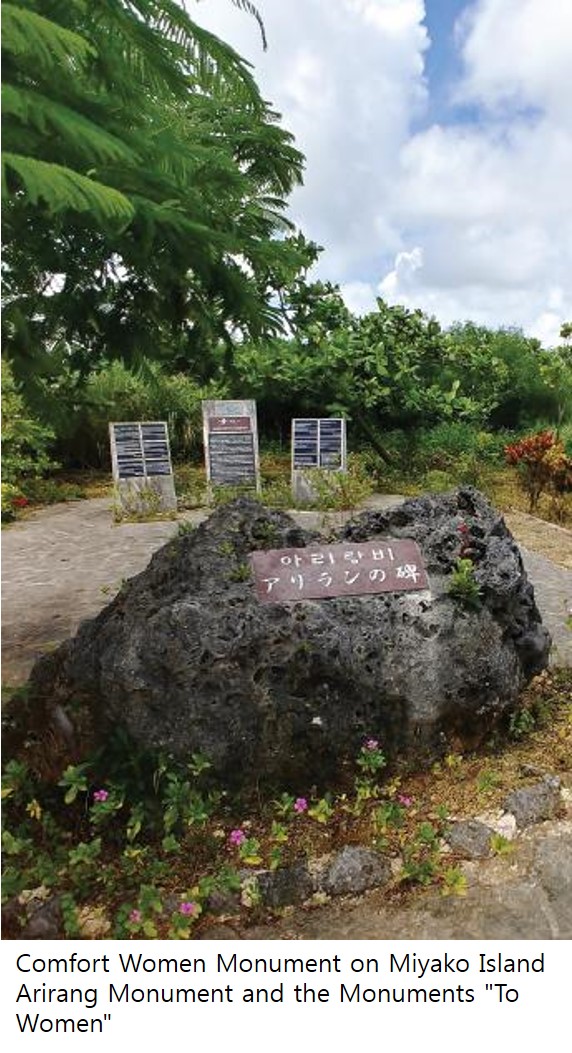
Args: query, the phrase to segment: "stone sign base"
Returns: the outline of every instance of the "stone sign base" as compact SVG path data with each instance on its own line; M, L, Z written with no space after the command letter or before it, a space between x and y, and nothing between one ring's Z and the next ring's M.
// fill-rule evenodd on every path
M320 492L315 484L315 480L317 476L324 481L326 487L330 479L335 476L340 475L339 470L331 470L314 468L312 469L292 469L292 493L295 504L312 503L316 503L320 497Z
M177 501L174 484L173 475L162 475L122 479L116 482L114 488L114 516L118 520L135 516L152 516L159 513L177 512Z

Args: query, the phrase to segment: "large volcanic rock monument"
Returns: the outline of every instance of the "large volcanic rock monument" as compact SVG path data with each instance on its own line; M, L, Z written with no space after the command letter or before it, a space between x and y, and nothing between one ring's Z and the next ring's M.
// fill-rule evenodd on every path
M378 739L386 752L430 761L452 743L459 749L473 746L515 705L523 685L546 665L550 646L516 545L503 520L478 491L464 487L450 494L413 499L384 512L364 512L335 535L323 536L300 529L290 516L243 497L221 507L196 530L173 539L155 554L146 570L128 582L100 616L83 624L75 637L37 663L30 680L33 700L69 712L80 703L90 711L92 724L102 742L117 725L126 730L137 745L183 757L197 751L208 756L217 774L230 786L265 781L300 789L326 782L369 736ZM317 551L327 543L362 548L370 542L386 545L409 538L418 544L427 583L414 579L408 591L266 600L254 582L251 555L271 550ZM461 551L472 560L476 595L469 604L450 587Z

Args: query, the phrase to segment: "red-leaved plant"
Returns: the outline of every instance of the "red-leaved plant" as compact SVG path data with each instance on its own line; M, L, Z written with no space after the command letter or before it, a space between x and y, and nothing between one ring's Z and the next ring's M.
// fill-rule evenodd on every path
M528 495L530 513L537 509L540 498L544 492L551 491L556 498L572 488L572 459L567 456L562 442L553 431L547 430L524 438L505 447L505 455L509 464L513 465L517 468L522 487Z

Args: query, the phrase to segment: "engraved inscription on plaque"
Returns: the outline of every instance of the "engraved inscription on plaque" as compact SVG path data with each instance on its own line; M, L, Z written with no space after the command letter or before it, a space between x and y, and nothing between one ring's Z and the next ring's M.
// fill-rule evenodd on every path
M236 486L245 485L259 488L259 466L255 402L249 400L208 400L203 403L203 414L206 468L209 485Z
M410 539L388 539L354 544L322 545L296 549L255 551L250 556L258 599L263 602L277 602L338 597L421 590L430 587L420 550L416 542Z
M239 485L245 482L256 483L256 474L253 438L251 433L244 434L238 432L225 434L212 434L209 443L209 454L210 476L212 482L219 485Z
M344 445L344 420L334 418L321 420L320 425L319 451L320 467L332 470L344 467L343 463Z
M208 418L209 432L223 432L252 431L252 422L249 416L212 416Z
M345 420L341 418L300 418L292 420L292 470L315 468L333 470L344 470L346 441L345 432Z

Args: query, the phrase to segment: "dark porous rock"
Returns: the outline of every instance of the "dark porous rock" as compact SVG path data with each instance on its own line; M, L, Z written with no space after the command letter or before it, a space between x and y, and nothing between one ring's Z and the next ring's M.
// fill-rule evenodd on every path
M235 941L241 939L241 935L239 930L228 924L224 923L215 923L217 924L208 925L201 929L194 939L202 940L223 941Z
M76 637L39 661L31 674L31 693L35 705L62 709L103 741L120 726L140 749L160 750L184 757L196 751L209 757L215 773L229 785L266 782L305 792L310 785L325 785L370 735L380 740L385 751L428 761L441 754L449 742L460 749L475 746L504 713L511 711L525 682L547 664L549 644L518 549L502 519L479 492L467 487L453 493L410 500L385 512L365 512L337 534L338 543L413 537L419 544L428 573L430 589L399 593L262 603L257 599L249 565L251 551L315 545L320 536L299 528L289 516L245 497L220 507L196 531L173 539L155 554L146 570L126 583L112 602L93 620L82 624ZM449 593L450 580L468 527L481 602L471 608Z
M4 940L9 939L16 939L20 938L23 924L25 923L25 909L17 896L13 896L4 903L1 907L1 915L2 937Z
M52 940L63 938L63 920L59 896L52 897L31 913L27 922L20 934L21 939Z
M485 824L477 820L456 821L447 831L445 839L453 851L466 858L471 859L485 858L491 854L491 847L490 842L494 831Z
M235 914L239 913L241 905L241 900L240 891L224 890L215 889L209 895L207 899L207 909L214 914Z
M515 790L506 798L503 804L504 810L514 815L518 827L523 828L538 822L552 818L559 808L561 801L561 783L557 776L546 775L543 780L533 785Z
M257 879L261 900L266 905L273 908L279 908L303 902L311 896L314 890L314 885L305 860L300 860L289 866L285 866L276 870L258 872Z
M363 847L350 845L345 847L335 854L322 877L320 884L323 891L331 895L357 894L386 883L391 877L391 863L377 852Z

